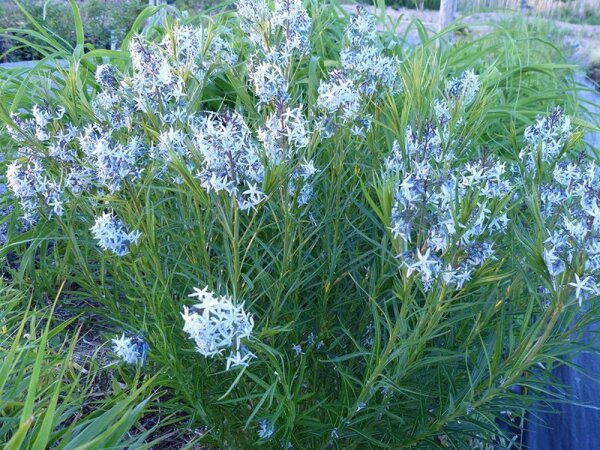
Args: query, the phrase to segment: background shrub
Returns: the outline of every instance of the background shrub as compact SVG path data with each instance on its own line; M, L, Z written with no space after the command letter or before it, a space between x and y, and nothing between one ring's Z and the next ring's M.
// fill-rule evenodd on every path
M140 12L147 6L147 2L142 0L85 0L81 5L81 13L88 43L97 48L102 48L106 49L118 46ZM25 0L20 2L24 9L38 22L58 37L72 44L76 42L71 9L67 0ZM10 1L0 3L0 28L9 29L25 29L29 27L29 22L16 3ZM15 48L14 41L6 37L0 37L0 54L4 54L0 61L4 62L39 59L40 55L32 48L27 46Z

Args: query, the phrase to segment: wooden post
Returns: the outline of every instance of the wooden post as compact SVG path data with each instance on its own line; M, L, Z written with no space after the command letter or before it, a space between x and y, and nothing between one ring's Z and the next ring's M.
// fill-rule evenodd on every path
M456 0L441 0L440 4L439 19L439 29L441 30L448 26L454 19L456 11Z

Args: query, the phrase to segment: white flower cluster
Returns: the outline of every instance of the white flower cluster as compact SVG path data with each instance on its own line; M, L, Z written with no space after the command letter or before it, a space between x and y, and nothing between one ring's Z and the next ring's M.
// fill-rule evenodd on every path
M289 185L289 192L292 197L298 189L298 193L296 198L299 205L307 205L313 197L314 188L312 183L308 182L317 171L317 170L314 166L312 159L311 161L301 163L300 165L292 174Z
M387 173L392 174L400 170L409 170L412 159L426 157L440 164L454 161L456 157L450 145L450 121L454 117L457 124L461 123L461 117L465 108L471 104L479 90L479 79L471 70L464 72L460 79L455 78L448 82L443 97L434 101L435 119L427 121L420 129L414 129L410 126L407 127L405 137L405 151L401 149L398 142L394 142L392 151L385 161Z
M285 38L282 42L281 49L278 51L284 56L290 55L295 52L301 54L310 52L310 46L309 35L311 30L312 22L303 4L303 0L274 0L275 9L270 21L272 32L278 32L278 29L285 33Z
M564 282L571 287L580 306L584 300L600 295L600 193L600 168L585 155L581 154L575 159L563 153L571 133L571 119L561 111L560 107L556 107L548 116L539 118L535 124L526 128L524 137L527 144L519 156L524 165L525 170L521 170L525 178L536 176L541 172L545 176L551 173L551 179L541 185L540 195L542 216L546 223L548 236L544 243L543 259L555 290Z
M318 106L325 111L330 114L340 113L343 123L352 123L358 115L361 106L360 97L357 93L356 87L343 71L335 69L329 75L329 81L321 83L318 89L319 98L318 99Z
M297 103L297 99L290 96L289 89L289 78L294 62L306 55L311 49L309 40L312 22L301 0L274 0L273 7L265 0L240 0L237 4L241 28L253 43L255 50L249 58L248 73L261 110L271 110L263 124L258 129L258 138L269 164L274 165L291 162L300 149L304 149L309 145L312 133L302 105ZM290 193L296 192L297 180L302 179L302 186L298 195L298 205L305 205L313 188L308 179L314 172L307 172L300 169L293 174L289 184ZM251 207L255 207L255 202L244 200L241 204ZM251 189L256 201L263 197Z
M18 200L23 211L22 220L26 226L31 226L38 220L37 213L41 210L50 215L53 213L59 216L63 215L63 195L61 187L56 183L48 179L44 169L36 158L31 158L30 162L22 163L18 161L14 161L8 165L6 175L7 186Z
M266 0L238 0L237 6L241 29L247 34L249 38L257 47L257 51L268 57L270 61L285 64L294 56L310 52L310 43L309 38L312 22L301 0L274 0L274 10Z
M250 359L255 356L241 344L242 339L251 337L253 326L253 319L250 314L245 313L243 304L235 305L230 297L222 296L217 296L206 288L202 290L194 287L194 293L189 297L195 297L198 303L189 308L185 306L182 315L184 322L184 330L195 343L197 351L204 356L210 358L222 355L224 350L230 350L230 354L227 358L226 367L227 371L233 367L244 367L248 365Z
M123 98L132 96L136 109L147 112L163 111L163 120L170 118L165 105L169 102L181 102L185 105L187 95L186 88L187 78L191 76L200 84L204 83L209 73L221 63L228 67L237 63L237 56L226 41L222 39L218 33L209 33L207 29L180 25L176 25L171 33L167 34L160 43L149 42L141 36L137 36L132 39L129 46L134 71L132 77L124 79L118 94ZM229 30L219 30L224 34Z
M17 142L23 142L31 139L35 139L41 141L45 141L49 139L51 135L54 122L61 119L65 112L64 107L60 106L55 108L51 108L47 106L38 105L34 105L32 109L33 118L22 118L16 113L11 114L11 118L15 125L14 127L9 127L8 131L11 137Z
M230 67L237 63L237 56L226 41L217 33L211 33L205 28L176 25L164 38L161 42L156 43L148 41L141 36L135 36L131 41L129 47L134 73L130 76L121 75L112 65L101 65L97 67L96 80L103 89L92 102L93 109L99 120L104 120L113 129L130 128L135 125L131 119L138 112L158 115L163 123L171 124L177 121L184 122L187 118L188 88L192 80L201 85L212 75L218 72L220 65ZM224 33L228 30L216 30Z
M525 162L527 170L534 173L537 172L538 166L537 161L544 163L553 162L564 147L570 135L571 129L571 124L569 116L563 114L560 107L556 107L550 115L538 119L536 124L530 126L525 129L524 138L528 144L521 152L519 156Z
M22 210L22 222L27 227L33 226L38 220L40 212L49 217L54 214L60 217L63 213L64 197L64 188L59 181L50 178L44 166L44 160L45 154L26 146L18 148L20 157L8 165L6 175L7 186L19 202ZM37 141L41 144L48 143L48 152L55 157L66 160L72 157L61 151L74 136L73 128L69 128L58 132L53 131L59 127L57 123L63 116L66 110L61 107L52 109L46 106L34 105L30 114L34 117L24 118L17 114L10 114L15 127L8 127L9 134L15 142L20 143L33 142ZM53 135L57 136L55 140L49 141Z
M249 77L261 105L267 105L274 101L282 106L289 98L288 90L289 86L288 78L293 61L310 51L310 43L309 39L312 23L301 0L274 0L274 10L266 0L238 0L237 5L241 28L253 43L255 47L255 52L249 56Z
M256 8L256 14L268 16L269 30L265 47L259 45L256 56L264 62L275 62L282 79L275 82L275 91L286 91L268 106L265 122L257 125L256 140L241 113L228 111L195 114L189 103L215 75L237 63L237 56L218 33L226 30L175 25L158 44L136 35L129 44L133 70L131 75L123 74L109 64L98 65L95 79L101 90L91 103L96 118L77 126L64 117L65 108L35 105L31 113L13 115L14 126L9 129L12 137L21 145L20 158L8 167L7 185L21 205L22 219L30 227L42 216L61 215L69 197L85 195L91 199L102 198L107 192L117 196L138 180L149 165L159 179L179 183L182 179L168 171L172 157L177 157L192 172L196 171L205 189L229 192L243 210L253 209L267 196L261 191L266 165L301 164L296 158L297 153L311 143L312 131L301 104L291 102L287 93L287 71L293 58L309 50L310 19L300 1L275 2L274 11L264 3L240 3L240 8ZM308 179L312 172L297 170L290 180L290 186L303 185L298 192L300 205L305 204L312 188ZM201 156L199 171L193 155ZM261 13L260 8L268 8L268 13ZM272 49L267 56L264 52L266 48ZM152 127L154 133L148 133L148 126ZM242 26L251 26L242 19Z
M108 130L130 129L132 126L132 119L135 115L137 106L134 99L134 93L115 80L117 76L121 79L121 75L116 73L116 69L112 66L106 65L97 66L96 77L98 84L104 89L95 96L91 103L93 111L98 120L108 124ZM107 76L109 72L116 82L114 82ZM144 102L140 102L140 110L145 104Z
M230 65L237 63L237 57L221 37L204 29L181 26L177 26L159 44L149 42L138 36L133 39L130 48L134 71L131 77L123 76L111 64L97 66L96 79L102 90L91 103L98 121L78 129L63 118L66 109L34 105L30 116L13 114L14 127L8 127L12 138L18 142L38 141L37 147L43 146L44 150L34 151L24 146L20 152L25 161L15 161L9 170L9 187L21 203L25 221L30 225L35 222L38 208L47 214L61 214L65 191L78 195L104 189L114 194L120 190L124 181L134 182L151 159L145 156L159 156L168 161L171 149L181 155L187 155L182 130L171 125L178 120L182 124L187 120L192 120L186 109L185 96L186 77L198 77L197 82L204 82L207 73L219 62ZM171 124L169 129L160 131L158 143L150 143L134 118L136 114L158 114L163 123ZM60 176L53 178L51 167L59 165ZM123 128L130 130L124 135L117 131ZM175 104L166 104L175 97Z
M149 41L141 36L136 36L130 41L129 50L132 61L133 71L131 76L121 75L112 65L99 65L96 74L96 80L103 89L92 102L93 109L99 120L103 120L113 131L122 128L130 129L138 124L131 120L136 114L141 113L159 117L161 122L167 124L184 123L190 118L189 107L189 91L196 92L198 89L190 89L190 85L202 86L213 76L219 73L219 67L229 68L237 63L237 55L219 33L228 33L227 29L211 30L177 24L159 43Z
M291 159L296 151L307 146L310 139L309 125L301 105L295 103L296 99L291 98L289 92L289 75L294 62L310 51L310 34L312 22L301 0L274 0L274 10L266 0L240 0L237 4L242 29L255 45L255 52L250 56L249 77L259 101L259 106L273 111L258 130L259 139L271 164L277 164Z
M555 288L565 279L574 290L579 304L590 297L600 295L600 167L584 155L580 155L579 160L559 156L570 133L570 120L557 107L549 116L538 120L536 126L527 128L525 136L530 145L527 150L533 153L541 150L542 162L547 163L553 176L550 182L542 184L541 193L541 208L543 217L547 223L548 235L544 245L543 258ZM524 161L528 167L530 158ZM566 273L567 277L560 277Z
M511 186L506 177L504 164L490 158L447 169L431 160L415 160L414 169L402 173L396 188L396 201L392 211L392 233L410 245L414 245L414 249L400 255L409 275L416 270L427 290L430 286L440 274L444 283L461 288L470 280L473 272L493 256L493 240L496 235L505 231L508 221L506 208L501 202L510 192ZM415 237L423 230L427 230L424 237Z
M477 160L459 164L452 152L447 150L448 142L440 137L448 134L447 121L436 126L430 121L420 130L408 128L403 149L396 141L385 163L387 176L395 180L395 203L392 210L391 230L394 237L402 239L407 250L399 255L408 275L418 274L426 290L430 290L436 279L460 289L471 279L473 272L494 256L493 243L497 234L504 233L508 222L507 207L503 201L511 192L512 188L504 164L487 155Z
M273 424L269 421L266 419L262 419L260 422L260 427L258 431L258 435L260 439L266 439L264 440L270 439L273 434L274 434L275 430L274 424Z
M101 87L105 89L118 87L118 81L116 75L116 71L115 67L108 64L98 65L96 69L95 80Z
M190 157L189 145L186 141L186 136L182 130L172 126L167 129L160 132L157 145L155 145L151 151L151 157L157 159L161 159L168 162L172 160L171 156L171 152L179 157L183 158L185 160Z
M453 78L448 82L446 87L445 98L436 100L435 107L438 125L443 128L451 121L452 117L456 115L458 125L463 121L459 111L461 109L473 102L479 90L479 80L477 75L471 70L466 70L460 78Z
M203 80L208 71L214 70L217 62L221 62L228 66L234 66L238 60L237 54L232 49L229 44L222 36L232 32L228 29L217 30L219 33L210 33L206 27L201 28L177 24L172 35L164 38L160 46L165 49L170 58L176 61L174 67L182 73L189 71L199 80Z
M237 198L240 209L245 210L255 207L266 198L265 194L257 188L257 183L262 183L264 176L264 167L259 156L259 147L253 139L250 131L244 119L238 112L226 112L207 116L197 127L195 135L196 147L202 158L203 166L197 175L203 187L209 191L224 191Z
M455 78L451 79L447 86L447 94L448 100L452 106L456 106L459 102L468 105L474 100L479 90L479 81L478 77L473 70L467 70L462 74L461 78Z
M120 190L122 182L126 180L133 181L139 178L142 170L138 165L139 161L148 151L137 137L133 136L126 145L114 141L110 134L97 127L88 126L79 137L79 143L87 164L93 170L92 174L99 185L107 188L109 192L114 193ZM77 185L76 189L79 193L81 186Z
M122 221L110 213L104 213L96 219L95 223L90 229L94 238L98 241L98 245L104 250L109 251L119 256L126 256L129 252L129 246L137 243L142 233L138 231L127 232Z
M297 150L307 147L310 138L308 130L308 124L303 114L301 107L291 108L287 107L280 103L276 103L275 108L275 112L268 117L265 123L258 131L258 138L262 144L267 157L272 164L277 164L284 161L294 155Z
M149 348L149 346L141 336L127 337L126 338L124 332L122 336L112 339L113 348L113 352L127 364L136 364L143 365L146 359Z
M261 105L277 101L282 103L288 100L288 83L287 78L282 67L276 63L269 62L269 61L260 57L255 57L249 76L253 86L255 93L259 99Z
M341 51L340 56L343 69L360 93L364 96L380 96L388 94L397 94L401 89L401 81L398 75L399 60L384 55L380 47L376 24L372 16L367 14L363 9L359 7L359 13L352 18L346 29L346 36L349 44Z
M330 74L329 80L321 83L318 90L318 106L323 114L319 126L324 132L325 138L332 135L332 115L339 113L343 124L350 125L353 135L364 136L370 130L372 118L367 115L360 116L360 108L366 98L380 98L388 94L394 95L400 92L402 86L398 71L399 61L394 58L384 55L379 42L376 25L372 16L365 12L363 8L359 8L357 15L353 17L345 30L346 34L347 44L342 50L340 55L342 68L333 70Z
M112 130L104 131L97 123L80 129L65 121L57 122L63 116L61 111L57 116L42 112L47 110L36 105L32 108L35 119L14 118L17 124L37 124L26 131L21 125L12 129L12 136L19 142L32 139L43 132L44 138L35 145L36 150L29 147L19 147L20 156L7 167L7 186L19 201L22 211L22 220L29 226L34 225L41 213L47 216L63 214L63 210L68 194L78 196L84 193L93 193L93 188L101 192L106 189L112 193L119 191L124 180L136 181L142 171L141 160L146 151L139 138L132 136L126 144L116 141L112 134Z
M57 131L50 139L48 143L48 156L61 164L71 164L76 162L77 154L72 144L78 137L78 129L70 124L66 124L63 128Z

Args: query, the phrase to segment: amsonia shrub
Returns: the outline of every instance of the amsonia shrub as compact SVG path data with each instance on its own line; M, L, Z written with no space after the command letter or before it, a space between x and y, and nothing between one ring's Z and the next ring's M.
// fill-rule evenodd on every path
M431 36L417 23L422 42L414 46L363 11L350 19L335 5L286 0L238 0L236 12L177 21L126 38L123 51L101 51L86 47L80 32L76 48L58 51L51 41L37 49L51 61L62 55L51 71L30 72L33 81L46 72L51 82L28 97L6 80L2 117L10 138L5 175L11 219L3 222L5 272L39 296L66 280L63 302L113 326L107 342L124 366L172 393L168 405L205 433L200 441L225 448L459 448L510 447L530 405L552 390L551 367L571 356L586 325L596 318L600 264L600 169L579 142L582 134L564 112L574 106L566 67L541 59L549 50L534 39L515 42L501 32L469 42L446 43L444 35Z

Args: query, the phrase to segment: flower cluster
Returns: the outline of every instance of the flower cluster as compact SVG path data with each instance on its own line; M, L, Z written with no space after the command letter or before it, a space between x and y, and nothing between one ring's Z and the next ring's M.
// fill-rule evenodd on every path
M311 179L317 170L314 166L312 159L311 161L301 163L300 165L292 174L289 185L289 191L292 196L298 189L298 193L296 198L298 205L307 205L313 196L314 188Z
M311 133L309 122L306 118L304 108L289 94L289 83L293 64L310 51L310 34L312 22L301 0L274 0L274 9L264 0L240 0L237 4L242 29L254 45L254 53L250 54L248 72L253 89L258 99L258 107L270 112L258 130L258 137L270 164L279 164L291 160L299 149L303 149L309 145Z
M398 73L399 61L394 58L384 55L379 42L375 20L360 7L357 15L353 17L345 30L346 34L347 44L341 51L341 68L333 70L329 76L329 80L321 83L318 90L318 106L322 113L320 127L324 132L325 137L331 137L333 115L339 112L341 120L344 125L350 125L353 135L363 136L370 130L372 118L367 115L360 115L361 105L365 99L375 100L386 95L396 95L401 89L401 80Z
M600 295L600 166L582 154L576 161L567 156L563 158L559 155L570 134L570 120L557 107L549 116L539 119L535 125L526 129L525 138L529 145L523 153L526 167L530 170L532 158L530 154L538 154L542 164L547 164L548 172L552 174L550 181L542 184L540 195L542 216L547 225L548 235L544 245L543 258L555 289L563 282L572 287L579 304L590 297Z
M258 148L244 119L238 112L225 112L220 114L212 114L200 122L195 133L196 148L201 156L203 168L196 174L203 187L209 191L225 191L237 199L240 209L245 210L256 207L267 196L256 186L264 179L264 167L261 161Z
M118 81L116 75L116 70L114 66L107 64L98 65L96 69L95 78L96 81L103 89L116 88L118 87Z
M323 110L330 114L340 113L343 123L352 123L356 118L360 110L361 103L355 87L351 79L342 71L335 69L329 75L329 81L321 83L318 90L319 97L318 100L318 106ZM328 136L332 135L329 132Z
M240 112L228 111L195 113L189 105L192 98L214 75L235 65L238 58L229 45L216 31L227 32L223 29L196 28L177 24L157 43L136 35L128 46L132 61L132 74L120 73L113 65L105 64L97 66L96 81L101 90L91 102L95 118L78 126L65 117L65 108L35 105L30 114L13 114L14 125L9 128L12 137L21 145L19 159L10 164L7 175L7 185L21 205L22 219L29 226L34 225L40 216L62 215L70 196L100 198L107 194L118 195L138 181L149 165L158 179L179 183L182 179L168 168L174 156L184 163L190 172L196 173L203 187L209 190L226 192L235 199L242 210L253 209L266 198L262 186L267 165L290 163L292 167L301 163L295 159L298 151L306 148L312 140L311 126L301 105L293 103L287 93L287 71L293 58L307 51L311 21L300 1L276 1L274 11L263 2L240 2L240 10L252 9L269 23L268 46L257 46L256 57L265 63L275 63L280 76L273 91L286 93L274 96L257 88L257 94L267 102L274 98L264 122L252 131ZM312 188L308 180L314 171L298 169L289 180L290 191L298 192L300 206L306 203ZM128 243L134 242L136 235L116 234L122 243L106 242L106 233L99 239L118 254L125 254ZM251 26L242 19L242 27L249 30L260 22ZM152 125L153 133L147 133L147 125ZM270 48L269 56L263 52Z
M579 154L575 160L570 155L563 153L571 134L571 120L558 106L548 116L538 118L535 124L526 128L524 134L526 145L518 156L524 165L520 169L521 176L526 181L541 174L544 180L540 190L541 213L546 225L547 233L542 256L554 289L567 285L572 289L580 306L591 297L600 295L600 190L598 186L600 179L600 169L593 160L584 154ZM545 293L552 294L547 288L541 287Z
M530 126L525 129L524 138L528 144L521 152L519 156L525 162L527 170L531 172L537 172L539 164L552 162L556 159L568 140L571 130L571 124L569 116L563 114L560 107L556 107L550 115L538 119L536 124Z
M147 42L142 36L136 36L130 43L129 50L132 60L134 72L132 77L123 80L121 91L123 97L132 95L137 109L147 112L162 110L167 102L186 102L186 88L187 77L192 76L200 83L204 83L207 75L221 62L230 67L237 62L237 55L233 52L228 43L217 34L209 34L208 29L177 25L160 43ZM226 33L226 29L221 32Z
M462 108L472 103L476 96L479 90L479 80L476 74L471 70L466 70L460 78L452 78L447 85L445 94L445 98L435 100L435 109L438 123L441 128L446 128L453 117L456 117L457 123L461 124L462 118L459 112Z
M268 104L274 101L282 103L288 100L288 84L286 76L283 69L280 65L256 57L249 76L255 92L259 100L260 104Z
M238 14L240 18L240 25L242 29L256 46L257 51L268 57L273 62L285 63L290 60L293 56L307 53L310 49L309 35L311 30L312 22L301 0L275 0L273 9L266 0L239 0L237 4Z
M137 243L142 233L138 231L127 232L121 220L117 218L111 213L104 213L96 219L95 223L90 229L94 238L98 241L98 245L104 250L109 251L119 256L126 256L129 252L129 246Z
M114 140L109 133L103 131L97 127L91 126L84 129L78 140L88 167L93 168L92 176L96 179L97 184L108 189L112 193L119 191L122 183L127 180L132 182L139 178L142 170L137 163L147 152L146 148L137 137L132 137L127 144L122 144ZM77 192L81 192L81 185L76 185Z
M274 10L266 0L238 0L237 5L241 28L246 34L255 47L255 51L249 57L249 72L254 91L259 99L259 105L267 105L274 101L283 104L289 100L289 75L292 64L298 58L310 51L310 43L309 39L312 23L310 18L301 0L274 0Z
M38 219L37 213L41 210L50 215L53 213L59 216L63 213L62 189L56 182L49 180L43 168L37 159L32 158L29 162L25 163L14 161L8 165L6 176L7 186L18 200L23 211L22 219L25 225L29 226L34 224Z
M298 150L306 147L309 143L309 137L308 124L301 107L291 108L277 102L275 108L275 112L268 117L264 125L259 129L258 134L259 139L262 144L267 157L271 163L276 164L284 161L292 156Z
M396 186L396 201L392 211L392 234L414 247L400 255L409 275L414 272L418 273L427 290L440 274L443 282L461 288L470 280L473 272L494 255L493 242L495 235L505 232L508 221L506 208L502 206L502 200L510 193L511 185L506 179L504 164L489 157L445 171L443 167L429 161L417 162L416 169L402 173L400 182ZM427 230L423 238L412 238L422 230Z
M62 118L65 112L65 108L61 106L54 108L48 106L38 105L34 105L32 109L33 118L23 118L16 114L11 114L11 118L15 125L14 127L10 127L8 131L12 138L18 142L24 142L30 139L45 141L49 139L51 135L54 123Z
M405 251L399 256L408 276L414 273L418 274L426 290L430 290L436 280L460 289L471 279L473 272L485 264L494 254L494 238L505 231L508 222L507 209L503 202L512 190L505 164L488 155L465 163L458 163L453 152L448 149L448 120L438 117L437 125L430 121L420 130L409 127L406 133L404 148L395 141L391 153L385 161L386 175L394 180L395 201L391 214L391 230L394 237L402 240ZM447 98L474 98L467 91L476 91L477 82L476 77L472 83L461 83L462 87L458 90L456 81L450 82L447 89ZM467 74L468 78L473 80L472 74Z
M171 33L167 34L161 42L155 43L147 40L141 36L135 36L131 41L129 47L134 74L127 76L119 73L112 65L101 65L97 67L96 80L103 89L91 103L97 118L110 125L111 129L130 128L136 125L131 120L136 113L155 114L166 124L183 123L189 118L189 85L193 83L203 85L213 76L219 73L218 67L230 67L237 63L237 55L219 33L225 33L229 30L218 30L215 34L204 28L176 25Z
M398 75L398 60L384 55L380 47L376 24L373 18L360 8L358 14L352 18L346 29L346 37L349 43L340 53L342 67L344 71L352 81L359 93L364 96L380 96L388 94L397 94L401 89L401 81Z
M294 53L304 54L310 51L309 35L311 30L312 22L303 4L303 0L274 0L275 9L270 21L271 26L274 32L280 30L285 33L285 39L282 40L281 47L279 51L281 55L285 57Z
M452 106L456 106L460 102L466 105L470 104L475 98L479 90L479 80L477 75L471 70L467 70L462 74L461 78L452 78L447 85L447 96L448 100Z
M63 212L64 198L64 187L59 180L51 179L44 166L45 154L31 147L24 145L18 149L19 158L10 163L7 168L6 177L7 186L19 202L22 210L22 223L27 227L33 226L39 218L40 212L49 217L53 215L61 216ZM10 114L15 126L8 127L9 134L15 142L22 144L38 142L39 145L48 144L48 153L54 158L66 161L72 160L72 153L66 149L69 142L74 139L75 134L72 126L61 130L58 123L64 116L65 111L63 107L52 108L48 106L34 105L30 117L24 117L20 114Z
M408 126L405 135L405 148L403 152L396 140L393 145L392 151L385 161L387 175L396 172L409 169L414 159L422 159L429 158L437 164L455 161L456 156L450 145L451 138L450 134L452 117L457 124L461 123L463 110L474 100L479 88L479 79L472 71L467 71L459 78L454 78L448 82L443 97L434 101L435 118L425 122L423 126L419 129Z
M434 103L435 119L427 121L420 129L414 129L410 126L406 129L405 142L406 149L403 153L396 141L391 154L385 161L387 172L391 173L408 168L412 159L416 156L420 158L427 157L434 160L438 164L455 161L456 155L449 145L452 118L459 125L462 121L462 113L465 107L472 103L479 89L479 81L477 76L470 70L463 73L460 78L454 78L448 82L443 98L436 99Z
M194 297L199 302L188 308L186 305L182 314L184 322L184 330L195 343L197 351L204 356L210 358L222 355L224 350L230 350L230 354L227 358L226 367L227 371L233 367L244 367L248 365L249 360L255 356L245 348L240 341L245 338L250 338L253 327L253 317L245 312L243 304L235 305L230 297L222 296L217 296L206 288L202 289L195 288L190 297Z
M141 336L127 337L126 338L124 332L122 336L112 339L113 348L113 352L127 364L136 364L143 365L147 357L149 346Z
M260 422L260 427L258 431L258 435L260 439L264 439L266 440L268 439L274 434L275 430L274 424L273 424L266 419L262 419Z
M28 161L13 163L11 189L23 203L23 209L27 214L39 206L40 199L46 197L55 202L64 188L78 195L92 188L107 188L111 193L118 192L124 180L135 181L149 160L144 155L167 157L171 146L180 154L182 130L171 125L177 121L181 124L194 118L186 110L186 77L196 77L198 82L204 82L207 73L219 62L229 65L235 64L237 57L219 35L191 27L178 26L160 42L152 43L139 36L131 40L130 51L134 70L131 76L122 75L112 65L98 65L95 80L102 89L91 103L98 120L80 128L64 119L65 108L34 105L30 116L23 114L12 114L14 124L8 131L16 142L36 142L45 149L36 151L23 147L21 153ZM137 121L132 120L136 114L158 114L162 122L170 125L170 129L160 131L158 143L146 142L145 132L137 128ZM52 164L59 164L62 176L55 180L49 180ZM130 130L125 138L116 132L123 128ZM175 99L173 104L167 104L171 99Z

